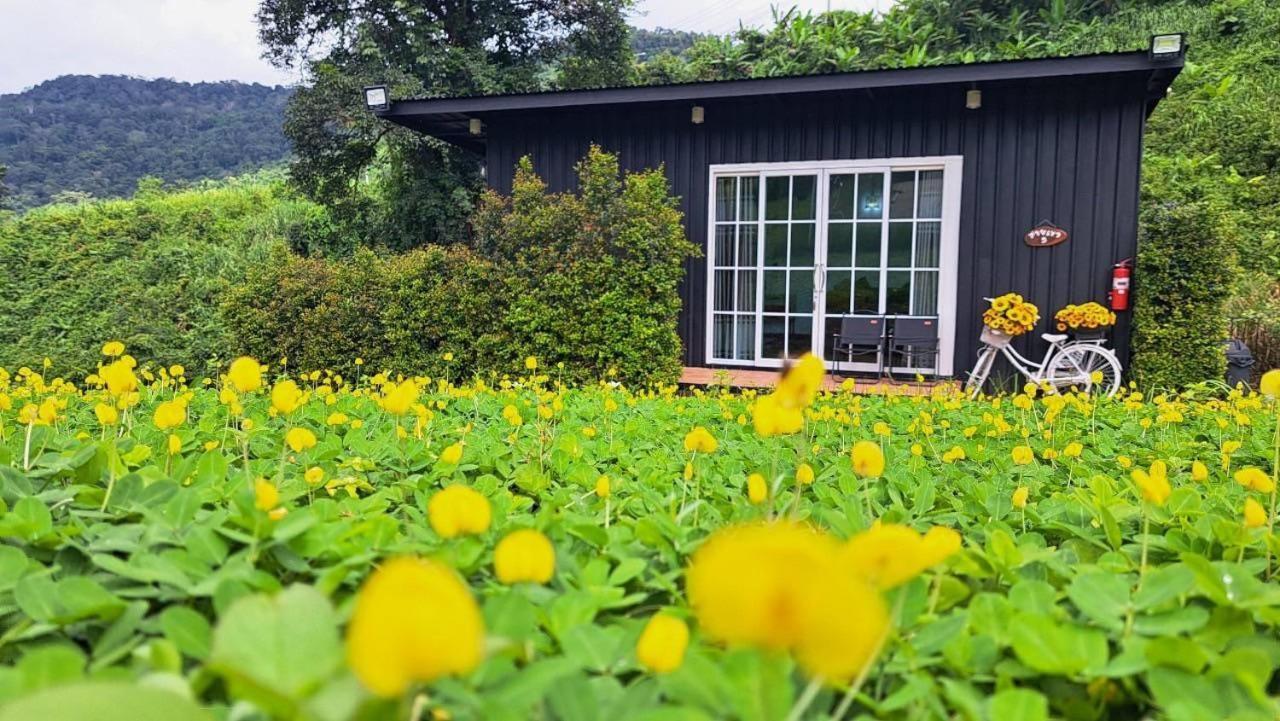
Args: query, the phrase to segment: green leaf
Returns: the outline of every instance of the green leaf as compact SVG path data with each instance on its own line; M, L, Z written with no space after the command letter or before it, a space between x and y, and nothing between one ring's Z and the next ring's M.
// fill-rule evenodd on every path
M1102 632L1057 622L1046 616L1021 614L1014 617L1010 624L1010 635L1013 648L1020 661L1039 672L1070 676L1083 672L1087 669L1100 670L1106 666L1108 658L1107 638Z
M595 692L585 675L580 673L557 680L551 687L547 697L547 701L556 718L562 721L597 721L600 717L598 700Z
M159 619L161 631L182 653L199 660L206 660L210 652L211 640L211 629L207 619L191 608L183 606L170 606L162 612Z
M1150 570L1143 579L1141 588L1134 596L1135 607L1141 611L1161 604L1191 591L1196 582L1195 576L1191 570L1181 563Z
M309 695L340 666L342 659L335 614L327 599L311 586L295 585L274 596L257 594L240 598L221 617L213 633L210 666L227 678L247 697L278 709L283 701L297 703Z
M723 661L726 673L735 690L734 705L742 721L775 721L786 716L793 702L793 689L790 677L791 663L785 655L766 653L754 650L739 650L727 653Z
M1044 695L1036 690L1017 688L1001 691L991 698L989 703L988 718L992 721L1046 721L1048 717L1048 703Z
M212 717L190 700L170 691L154 687L112 682L87 682L57 687L29 696L0 708L0 721L150 721L212 721Z
M1084 573L1075 577L1067 589L1067 595L1080 611L1099 625L1110 630L1118 630L1124 627L1124 619L1129 607L1129 583L1123 576L1099 571Z
M76 647L62 644L54 644L35 648L25 653L15 666L21 675L22 687L27 691L34 691L78 680L82 677L86 663L85 655Z
M1193 673L1197 673L1209 662L1209 656L1201 646L1193 641L1187 639L1175 637L1162 637L1151 639L1145 646L1145 656L1152 665L1178 668Z

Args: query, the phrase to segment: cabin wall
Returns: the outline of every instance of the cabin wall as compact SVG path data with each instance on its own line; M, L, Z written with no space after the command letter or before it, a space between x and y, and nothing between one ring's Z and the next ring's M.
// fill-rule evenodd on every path
M959 242L957 337L954 364L958 376L970 367L977 351L984 297L1016 290L1041 307L1040 332L1052 332L1051 313L1069 302L1105 301L1112 264L1136 254L1138 187L1146 98L1145 75L1129 74L1080 80L1022 81L983 85L983 108L966 110L964 86L897 91L858 91L809 99L758 98L705 103L705 123L690 123L690 105L580 111L530 112L486 117L489 185L504 193L510 190L515 162L526 154L553 191L575 187L574 166L593 142L618 155L624 170L663 167L684 212L689 238L706 251L710 164L960 155L964 157ZM689 259L681 292L684 305L678 325L687 365L706 365L706 258ZM1052 248L1028 248L1022 235L1043 219L1069 230L1070 240ZM1131 314L1122 312L1113 341L1127 368ZM1037 335L1018 340L1019 350L1039 358L1045 347Z

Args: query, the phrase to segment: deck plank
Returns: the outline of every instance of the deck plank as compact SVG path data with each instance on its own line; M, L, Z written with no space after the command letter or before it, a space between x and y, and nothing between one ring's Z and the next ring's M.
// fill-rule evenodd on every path
M780 371L771 370L694 367L683 367L680 385L696 386L726 385L733 388L768 388L776 385ZM880 395L891 394L931 394L937 389L947 389L955 386L955 381L950 380L895 382L883 379L851 377L855 384L852 393ZM824 378L823 389L831 391L842 389L845 378L829 374Z

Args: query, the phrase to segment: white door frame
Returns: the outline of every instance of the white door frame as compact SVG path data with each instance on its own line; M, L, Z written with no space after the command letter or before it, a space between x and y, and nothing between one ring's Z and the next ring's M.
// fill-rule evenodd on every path
M937 306L938 312L939 348L938 369L929 369L941 376L954 376L954 358L957 306L957 280L959 253L959 234L963 157L956 155L847 160L717 164L709 165L706 234L705 352L708 364L759 367L780 367L784 360L760 358L763 318L762 314L763 274L758 277L756 288L755 361L716 359L713 354L714 329L715 213L716 180L718 176L729 175L758 174L762 176L812 174L817 175L815 246L815 266L826 257L828 214L829 174L880 168L891 170L943 170L942 208ZM821 353L826 341L823 326L826 280L824 276L814 287L813 340L814 349ZM765 239L762 229L757 238L757 270L760 266ZM844 364L840 368L856 370L875 370L871 364ZM761 209L757 221L763 225L764 182L758 190Z

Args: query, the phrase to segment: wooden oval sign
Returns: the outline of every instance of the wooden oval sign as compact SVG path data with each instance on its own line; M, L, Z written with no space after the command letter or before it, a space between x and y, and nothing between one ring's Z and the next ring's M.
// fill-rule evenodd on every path
M1067 231L1048 222L1042 222L1025 234L1024 239L1027 245L1033 247L1051 247L1065 242L1070 236Z

